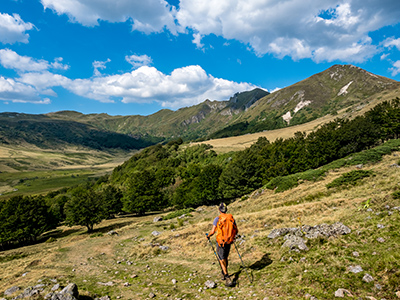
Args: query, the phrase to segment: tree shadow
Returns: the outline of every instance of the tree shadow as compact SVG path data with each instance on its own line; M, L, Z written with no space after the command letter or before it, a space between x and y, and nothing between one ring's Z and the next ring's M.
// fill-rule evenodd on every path
M89 296L87 296L79 295L79 298L77 299L82 300L93 300L93 298Z
M252 265L248 267L253 270L260 270L271 264L272 264L273 261L270 258L270 253L267 253L263 255L261 259L252 264Z
M107 226L99 228L94 229L91 233L97 233L97 232L101 233L105 233L109 232L113 230L119 229L121 228L129 225L132 224L132 221L129 221L125 222L114 224Z

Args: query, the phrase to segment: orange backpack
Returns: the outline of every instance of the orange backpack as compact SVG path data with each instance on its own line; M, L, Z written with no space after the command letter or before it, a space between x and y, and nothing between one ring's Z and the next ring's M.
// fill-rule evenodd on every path
M235 237L238 232L238 230L233 217L232 214L226 214L222 213L219 215L219 219L217 225L217 234L216 238L217 242L220 246L224 246L226 244L230 244L234 241Z

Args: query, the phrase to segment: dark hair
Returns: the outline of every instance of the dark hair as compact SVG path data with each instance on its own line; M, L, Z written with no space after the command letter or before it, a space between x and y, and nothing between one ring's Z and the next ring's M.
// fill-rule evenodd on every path
M227 211L227 206L226 204L222 202L221 204L220 202L219 208L218 206L220 212L222 213L226 213Z

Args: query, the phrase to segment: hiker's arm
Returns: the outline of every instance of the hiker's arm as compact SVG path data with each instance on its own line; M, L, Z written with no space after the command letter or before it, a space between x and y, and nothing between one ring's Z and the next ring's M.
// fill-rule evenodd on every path
M212 229L209 234L208 237L211 237L213 234L214 236L214 234L216 230L216 226L214 224L212 228Z

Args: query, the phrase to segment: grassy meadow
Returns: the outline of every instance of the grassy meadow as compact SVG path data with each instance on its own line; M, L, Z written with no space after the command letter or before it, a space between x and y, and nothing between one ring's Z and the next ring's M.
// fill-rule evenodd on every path
M236 286L228 289L219 279L220 271L213 253L204 234L211 229L212 220L217 214L217 208L204 206L185 214L183 218L173 217L157 222L152 221L157 216L167 216L170 212L160 212L140 217L128 215L105 221L95 227L95 233L88 234L83 227L61 227L44 235L38 244L0 252L0 298L5 290L13 286L24 288L42 283L47 285L47 291L54 285L54 279L64 287L69 281L77 284L81 295L89 299L107 295L112 299L148 299L154 294L157 299L306 299L312 297L319 299L335 299L334 292L340 288L348 290L352 295L351 299L397 299L396 293L400 292L400 211L392 208L400 206L398 197L400 168L391 165L400 163L400 152L393 152L376 163L364 165L362 170L372 171L373 175L360 180L354 185L336 187L328 190L326 185L345 174L358 169L354 166L337 168L328 171L320 181L304 181L295 188L280 193L267 189L260 189L231 203L228 208L237 221L240 236L236 243L247 269L243 269L235 248L231 249L229 271L236 280ZM352 230L350 234L327 239L321 238L307 241L308 251L298 253L281 247L284 242L283 236L272 240L267 237L271 229L307 225L330 224L341 222ZM209 279L218 284L216 288L206 289L204 284ZM352 266L360 266L363 272L353 273L348 269ZM373 277L373 281L368 283L362 280L367 273ZM118 235L106 234L111 230L117 231ZM154 231L160 232L156 237Z
M63 150L46 150L30 146L20 146L12 147L0 145L0 190L1 198L13 196L20 194L25 194L23 195L46 193L50 191L79 184L91 177L98 177L111 172L117 166L121 164L127 159L132 156L134 152L119 151L107 152L103 152L91 150L71 148Z

